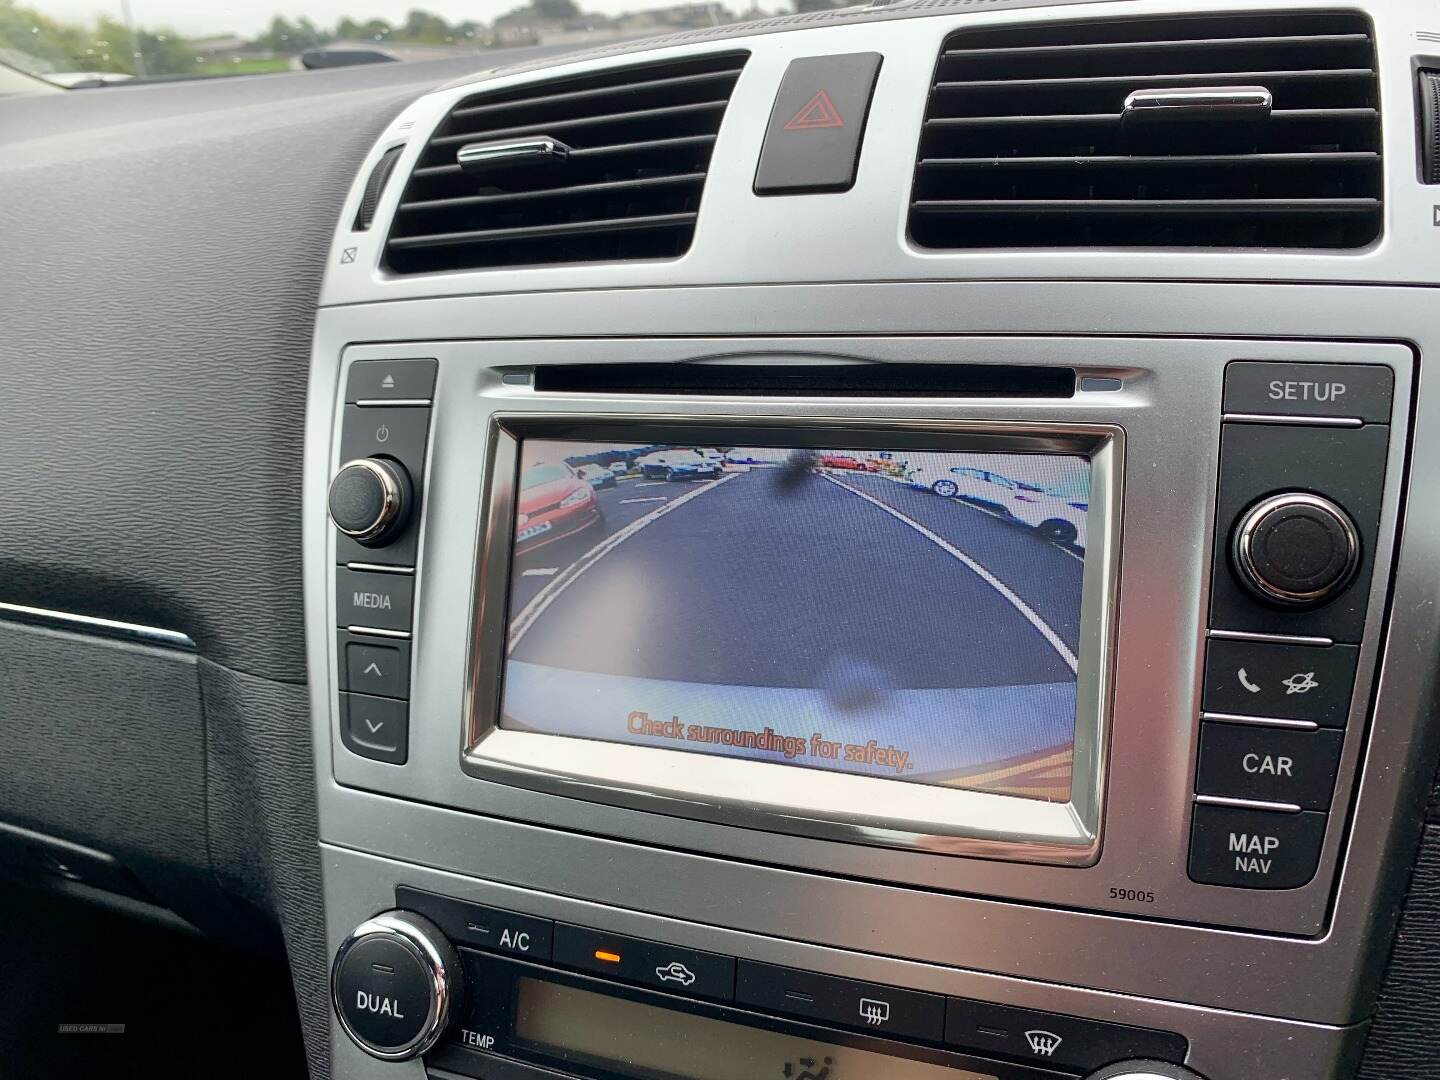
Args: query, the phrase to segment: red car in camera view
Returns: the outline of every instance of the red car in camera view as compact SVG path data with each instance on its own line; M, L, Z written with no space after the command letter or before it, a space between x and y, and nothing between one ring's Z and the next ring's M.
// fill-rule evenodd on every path
M602 526L604 517L591 484L564 463L538 463L525 469L521 474L516 521L515 550L517 554Z

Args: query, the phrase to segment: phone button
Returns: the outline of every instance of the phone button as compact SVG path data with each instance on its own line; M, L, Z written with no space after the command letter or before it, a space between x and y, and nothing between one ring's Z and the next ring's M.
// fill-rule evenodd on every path
M1349 645L1315 646L1215 638L1208 642L1202 708L1205 712L1311 721L1323 727L1341 728L1345 725L1354 681L1358 649Z

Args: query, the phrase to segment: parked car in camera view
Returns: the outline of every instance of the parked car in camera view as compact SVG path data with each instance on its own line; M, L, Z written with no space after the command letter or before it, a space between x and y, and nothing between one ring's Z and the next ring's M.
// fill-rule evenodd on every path
M641 457L637 462L644 476L653 479L675 480L686 479L713 479L720 475L723 467L721 461L708 458L695 449L660 450Z
M576 474L596 488L616 487L616 474L610 469L604 466L596 464L586 464L576 467Z
M994 472L970 466L928 467L911 468L907 478L910 486L931 491L944 498L955 498L999 512L1008 512L1010 500L1016 492L1026 489L1039 490Z
M516 519L515 552L519 554L588 530L603 527L604 517L591 484L565 463L538 463L524 470L521 475Z
M1046 539L1058 544L1085 548L1088 511L1088 492L1064 486L1042 489L1020 484L1007 504L1008 513L1017 520L1033 528Z

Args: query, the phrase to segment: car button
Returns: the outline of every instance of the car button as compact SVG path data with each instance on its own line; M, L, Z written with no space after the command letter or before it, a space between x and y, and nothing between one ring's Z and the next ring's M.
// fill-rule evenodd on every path
M1187 1040L1178 1034L959 998L949 998L946 1007L945 1043L971 1051L1088 1071L1125 1058L1146 1058L1182 1062L1188 1050Z
M1355 418L1370 422L1389 423L1393 390L1393 373L1388 367L1369 365L1236 361L1228 365L1225 375L1224 410L1227 414L1236 414Z
M845 191L853 186L870 103L882 57L876 52L793 59L787 68L773 106L755 178L754 190L757 195L772 195Z
M427 1021L432 1000L433 978L425 959L416 947L390 938L377 935L360 939L347 951L333 974L335 1004L349 1027L370 1045L383 1048L402 1047L419 1037Z
M551 959L554 922L550 920L442 896L405 886L396 886L396 906L422 914L440 927L452 942L473 948L547 961Z
M557 964L685 995L728 1001L734 998L735 962L733 958L561 923L556 923L552 960Z
M361 571L339 568L336 575L337 624L342 627L357 626L408 632L410 628L414 580L409 575Z
M943 1040L945 1023L945 999L937 995L743 960L737 965L736 1002L769 1011L820 1020L873 1033L939 1042Z
M409 670L409 642L403 640L383 641L373 638L364 638L342 630L339 636L341 689L386 697L405 698L408 694Z
M1324 727L1345 727L1355 674L1358 650L1355 646L1337 645L1327 647L1213 638L1208 642L1202 707L1205 712L1249 716L1259 716L1312 721Z
M1295 889L1308 883L1316 873L1328 815L1315 812L1292 813L1201 804L1195 805L1189 861L1189 877L1199 883L1261 889Z
M1209 721L1202 724L1196 788L1198 794L1290 804L1309 810L1328 810L1338 767L1344 733L1333 730L1308 731Z
M393 699L349 693L340 693L342 713L342 741L349 750L360 756L402 766L408 758L408 705L404 702Z
M378 401L427 401L432 398L437 364L435 359L359 361L351 366L348 377L346 403Z

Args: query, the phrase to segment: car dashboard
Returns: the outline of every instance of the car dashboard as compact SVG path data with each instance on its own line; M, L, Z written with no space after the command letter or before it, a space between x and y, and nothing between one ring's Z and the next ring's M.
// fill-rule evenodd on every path
M1440 414L1422 357L1440 338L1440 16L1422 3L1265 2L1223 9L1169 0L901 0L680 33L480 71L452 61L0 99L0 356L9 381L0 440L0 867L10 880L285 957L311 1077L521 1080L1337 1080L1440 1076L1431 975L1440 856L1436 729L1440 511L1425 493L1440 458Z

